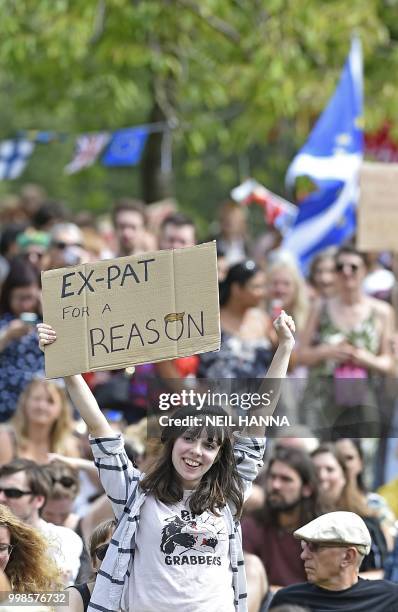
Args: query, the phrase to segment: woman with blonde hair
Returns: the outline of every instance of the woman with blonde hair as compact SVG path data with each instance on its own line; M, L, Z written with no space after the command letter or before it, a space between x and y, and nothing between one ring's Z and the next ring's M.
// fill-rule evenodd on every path
M62 581L59 569L48 553L48 543L41 533L20 520L4 505L0 505L0 569L3 570L9 581L12 591L19 593L33 593L43 591L54 591L62 589Z
M272 320L276 318L282 309L294 318L299 333L304 328L309 312L309 293L305 280L295 262L291 258L281 254L277 259L273 260L267 269L267 308ZM297 347L292 354L289 366L288 381L282 390L280 407L281 406L291 425L300 423L298 413L301 397L304 391L307 374L306 368L298 366L296 357Z
M79 456L77 439L73 435L73 425L72 412L64 390L52 381L41 379L31 381L20 395L15 414L10 422L9 426L0 431L0 464L6 463L16 457L20 457L33 460L40 464L47 463L49 459L49 453L55 453L73 457Z
M284 310L295 319L296 326L299 331L303 328L307 318L309 310L309 301L308 290L303 276L295 263L289 259L281 258L271 263L267 270L267 288L268 306L272 319L279 315L280 310ZM272 312L276 305L277 304L278 312Z

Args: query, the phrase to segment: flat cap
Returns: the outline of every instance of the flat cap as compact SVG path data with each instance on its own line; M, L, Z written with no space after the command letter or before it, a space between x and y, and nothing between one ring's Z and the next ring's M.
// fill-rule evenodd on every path
M365 554L369 553L371 545L371 537L368 529L362 518L355 513L342 511L337 511L322 515L297 530L293 534L296 538L311 542L341 545L351 545L356 547L360 547L359 552Z

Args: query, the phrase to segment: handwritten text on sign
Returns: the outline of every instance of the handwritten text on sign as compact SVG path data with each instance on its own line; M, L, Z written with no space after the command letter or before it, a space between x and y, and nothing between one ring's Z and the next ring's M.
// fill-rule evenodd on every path
M46 350L46 372L48 377L52 377L92 370L121 368L140 363L151 362L219 349L219 327L218 292L215 244L209 244L173 251L164 251L50 271L43 274L44 320L56 329L57 341Z

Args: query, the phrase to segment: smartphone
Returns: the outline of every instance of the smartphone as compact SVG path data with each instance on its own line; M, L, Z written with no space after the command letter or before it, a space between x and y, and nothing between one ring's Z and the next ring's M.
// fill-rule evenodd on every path
M36 313L28 312L24 312L19 316L20 320L26 324L31 325L36 325L39 319L38 315Z

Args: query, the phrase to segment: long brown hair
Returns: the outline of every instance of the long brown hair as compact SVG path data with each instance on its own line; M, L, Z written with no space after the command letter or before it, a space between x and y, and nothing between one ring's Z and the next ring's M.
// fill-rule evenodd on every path
M210 425L206 417L226 417L227 413L222 408L214 406L202 407L200 413L193 407L180 408L172 415L174 419L178 419L196 417L195 427L174 425L163 428L161 439L164 445L162 454L146 475L141 482L141 488L166 504L173 504L183 499L183 486L174 468L172 461L172 453L175 441L188 430L190 435L194 438L198 438L204 431L209 440L215 440L220 447L216 459L211 467L203 476L198 486L190 497L189 504L191 511L197 516L207 510L218 516L218 510L230 502L233 506L236 520L240 518L243 505L243 488L237 469L231 439L226 426Z
M378 512L371 508L367 505L365 493L361 491L356 482L354 482L350 479L342 456L337 450L333 443L323 443L312 453L312 457L322 454L329 454L333 456L342 469L346 483L343 488L339 498L330 510L339 510L353 512L363 517L376 517Z
M89 542L89 549L92 565L94 565L95 559L95 555L97 547L105 542L110 539L115 529L117 523L115 519L109 519L102 522L96 526L90 537Z
M48 542L40 532L18 519L7 507L0 505L0 527L6 528L10 534L10 540L13 547L9 560L5 569L5 573L9 580L13 591L26 593L61 589L63 588L60 570L48 553Z

